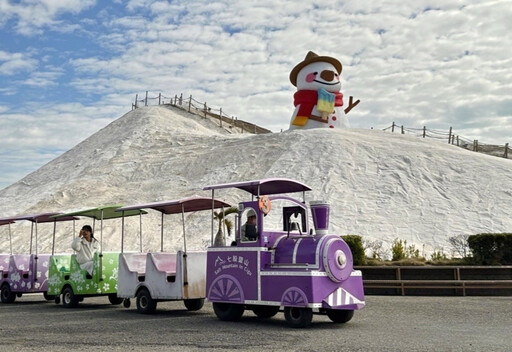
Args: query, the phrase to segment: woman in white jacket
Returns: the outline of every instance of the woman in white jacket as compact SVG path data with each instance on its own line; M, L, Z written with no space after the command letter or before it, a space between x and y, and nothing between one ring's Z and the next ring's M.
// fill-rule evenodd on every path
M76 251L76 258L82 269L86 270L91 276L93 271L93 263L94 253L100 251L100 246L98 241L93 237L92 228L88 225L84 225L81 230L79 236L73 240L71 247Z

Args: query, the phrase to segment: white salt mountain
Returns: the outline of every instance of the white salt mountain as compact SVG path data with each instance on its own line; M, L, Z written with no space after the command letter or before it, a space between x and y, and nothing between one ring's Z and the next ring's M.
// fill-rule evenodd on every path
M306 194L308 200L323 200L331 204L330 231L337 234L358 234L368 241L382 241L388 248L395 238L405 240L427 255L435 250L450 254L449 237L462 234L512 231L512 161L472 152L437 141L373 130L347 129L311 129L259 135L230 133L229 128L221 128L213 121L172 108L160 107L146 107L129 112L59 157L12 185L0 191L0 216L51 211L69 211L110 204L132 204L174 199L194 195L211 195L201 189L206 185L271 177L283 177L296 179L312 187L313 191ZM211 238L211 215L207 213L186 217L187 241L188 249L206 248ZM160 217L153 212L143 217L143 250L160 250ZM173 250L182 247L181 216L170 216L165 220L164 249ZM105 252L120 250L120 220L104 221L103 242ZM28 251L30 225L16 223L12 226L14 251ZM139 250L138 219L126 219L127 237L124 250ZM58 224L56 252L68 251L72 236L71 225ZM39 252L50 252L52 224L39 226ZM234 205L246 195L242 192L216 192L216 196ZM1 226L0 252L8 252L7 226ZM80 221L76 227L92 221ZM101 237L97 225L96 237Z

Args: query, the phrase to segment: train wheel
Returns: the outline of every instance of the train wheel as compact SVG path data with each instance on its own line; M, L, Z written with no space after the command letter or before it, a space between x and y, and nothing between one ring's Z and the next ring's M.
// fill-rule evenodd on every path
M201 298L197 299L188 299L184 300L184 304L188 311L195 311L199 310L203 307L204 303L204 298Z
M138 312L144 314L149 314L153 313L156 309L157 302L153 299L152 298L149 291L145 288L142 288L137 295L136 303Z
M220 320L227 321L238 321L242 316L244 312L244 306L240 304L223 303L213 302L213 308L215 313Z
M332 322L337 323L345 323L351 320L354 314L354 310L340 310L328 309L327 311L327 315Z
M276 315L279 311L279 306L256 306L252 307L252 312L253 310L254 314L260 318L270 318Z
M6 284L2 286L1 291L1 299L2 303L12 303L14 302L16 298L16 294L11 291L9 284Z
M112 293L108 295L109 302L113 305L118 305L122 303L123 302L123 298L119 298L116 293Z
M48 301L55 300L56 296L54 295L50 295L46 292L43 292L43 294L44 298Z
M235 303L240 303L244 301L243 289L237 279L227 275L221 275L211 284L207 298L214 301L230 302Z
M284 312L285 318L287 322L291 327L296 328L302 328L306 327L310 325L312 320L312 308L294 307L285 307Z
M62 302L64 307L66 308L70 308L77 307L79 302L79 298L75 295L71 287L66 287L63 292L62 297Z

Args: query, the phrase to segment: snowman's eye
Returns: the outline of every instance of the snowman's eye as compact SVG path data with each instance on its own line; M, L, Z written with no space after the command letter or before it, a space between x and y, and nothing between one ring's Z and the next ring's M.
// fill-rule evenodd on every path
M318 73L319 72L316 72L312 73L316 76Z

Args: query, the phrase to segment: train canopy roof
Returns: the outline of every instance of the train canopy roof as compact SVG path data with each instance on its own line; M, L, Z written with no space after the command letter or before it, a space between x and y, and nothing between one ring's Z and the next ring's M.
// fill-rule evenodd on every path
M14 223L14 221L6 219L0 219L0 226L9 224Z
M23 220L27 220L32 222L43 223L61 221L75 220L78 219L71 216L67 216L64 214L57 212L52 212L48 213L42 213L25 215L21 215L5 218L0 219L0 225L4 225L9 223L13 223L17 221ZM62 216L57 218L57 215Z
M62 217L71 216L81 216L93 218L97 220L106 219L119 218L123 216L123 213L115 211L124 205L106 205L108 206L103 206L89 209L72 212L67 213L53 216L58 219ZM133 210L124 213L124 217L142 214L147 214L147 212L140 210Z
M212 198L206 197L193 196L191 197L175 200L149 203L127 206L119 208L115 211L120 212L124 212L143 209L153 209L161 212L165 214L172 214L197 211L208 210L212 209ZM213 208L231 207L229 204L217 199L213 199Z
M309 191L312 189L305 184L291 179L283 178L268 178L258 180L246 181L229 183L213 185L205 187L204 190L212 190L230 188L236 188L244 190L256 196L278 194L291 193Z

